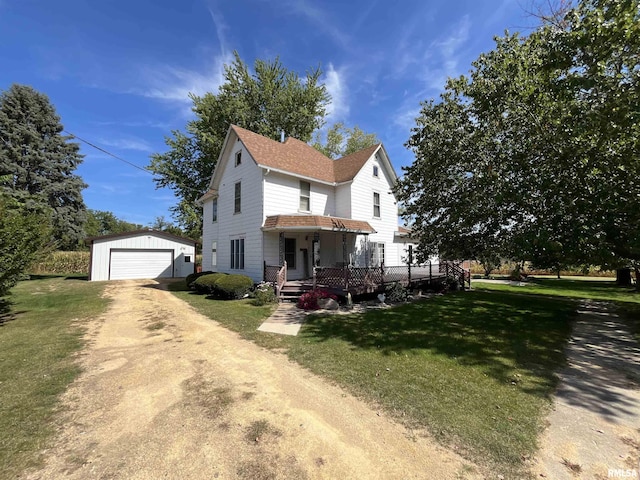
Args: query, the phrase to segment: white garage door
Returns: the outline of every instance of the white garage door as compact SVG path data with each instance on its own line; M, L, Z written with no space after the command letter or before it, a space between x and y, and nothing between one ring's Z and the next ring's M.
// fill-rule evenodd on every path
M173 252L166 250L111 250L110 261L110 273L109 278L113 280L173 277Z

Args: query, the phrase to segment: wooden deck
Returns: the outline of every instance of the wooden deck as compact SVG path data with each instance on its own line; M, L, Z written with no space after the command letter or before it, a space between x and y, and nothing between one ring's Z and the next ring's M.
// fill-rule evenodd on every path
M286 275L286 265L282 266L265 267L265 280L273 282L277 287L277 293L282 298L296 299L305 292L320 288L339 296L345 296L349 293L354 296L370 293L382 292L387 286L397 282L406 287L415 288L426 288L442 281L448 277L458 279L462 284L466 283L468 274L459 265L450 262L439 264L430 264L419 266L411 266L405 265L397 266L361 267L317 267L313 269L313 277L300 280L287 280Z

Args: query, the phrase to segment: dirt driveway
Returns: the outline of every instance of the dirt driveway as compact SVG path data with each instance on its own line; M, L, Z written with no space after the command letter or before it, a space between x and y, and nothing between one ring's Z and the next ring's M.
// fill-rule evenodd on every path
M29 474L27 478L124 479L198 479L231 478L262 479L345 478L426 478L430 479L479 478L476 470L458 456L436 445L433 441L405 429L357 399L289 361L284 355L267 351L217 325L150 281L126 281L109 284L105 294L114 300L108 312L90 325L90 342L82 358L85 371L63 397L69 409L60 417L58 435L51 450L45 451L45 468Z

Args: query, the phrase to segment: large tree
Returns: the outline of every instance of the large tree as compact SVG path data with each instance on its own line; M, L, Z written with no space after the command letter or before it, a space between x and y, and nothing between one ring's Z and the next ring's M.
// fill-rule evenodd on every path
M528 259L557 268L564 262L609 265L630 263L637 267L640 261L640 23L639 0L583 0L559 21L545 22L528 36L510 35L496 39L496 49L477 58L469 76L449 80L439 101L425 102L408 144L417 156L397 188L399 197L406 205L406 214L414 219L414 233L420 236L425 253L454 251L469 245L477 257L485 249L499 249L511 258Z
M376 134L372 133L366 133L356 125L352 128L348 128L342 122L338 122L328 129L324 142L322 132L317 132L314 138L313 147L328 157L333 159L337 159L374 145L381 143Z
M308 71L304 78L284 67L278 58L273 61L255 60L253 73L236 52L234 61L225 67L225 80L217 93L207 93L201 97L192 95L194 119L187 123L186 132L174 131L165 141L170 150L152 156L149 168L155 175L155 182L158 187L171 187L180 199L179 204L173 208L173 212L183 230L190 236L197 239L201 233L201 211L194 201L206 191L229 126L234 124L275 140L279 139L282 132L303 141L310 141L314 131L323 125L327 105L330 99L325 86L320 83L321 72L319 68Z
M0 191L29 209L49 207L51 213L52 235L60 249L74 249L83 237L83 226L85 219L85 207L81 192L86 186L80 177L74 173L83 158L79 153L79 145L69 141L70 137L62 135L63 127L57 114L48 97L28 86L14 84L0 95L0 178Z

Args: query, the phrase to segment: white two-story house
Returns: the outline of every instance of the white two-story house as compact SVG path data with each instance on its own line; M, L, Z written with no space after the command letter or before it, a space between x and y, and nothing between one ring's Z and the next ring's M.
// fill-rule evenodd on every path
M315 267L336 269L400 265L406 264L409 239L407 230L398 226L398 207L392 188L397 177L382 143L333 161L304 142L291 138L278 142L236 126L230 126L207 192L198 200L203 208L203 270L245 274L257 282L262 281L268 268L286 266L288 280L311 278Z

